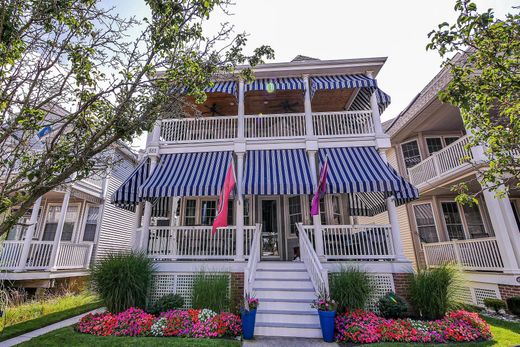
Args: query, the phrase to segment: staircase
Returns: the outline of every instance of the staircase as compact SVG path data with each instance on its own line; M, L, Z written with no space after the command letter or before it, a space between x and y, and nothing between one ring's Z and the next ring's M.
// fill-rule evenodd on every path
M273 336L318 338L322 337L318 315L317 311L309 306L316 297L314 287L303 262L282 262L260 261L258 265L254 282L252 288L260 302L257 312L255 328L255 335L266 336Z

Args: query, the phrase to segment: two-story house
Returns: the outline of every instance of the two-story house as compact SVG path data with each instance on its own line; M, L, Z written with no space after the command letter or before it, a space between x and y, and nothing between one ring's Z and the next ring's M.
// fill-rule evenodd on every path
M133 216L132 212L120 209L110 203L109 198L134 170L137 162L137 155L121 142L106 151L104 155L109 156L116 165L103 174L98 174L51 191L38 198L33 206L0 243L0 280L7 281L16 286L28 288L50 288L61 282L85 278L88 274L89 268L93 262L110 252L131 249L131 236ZM57 107L53 112L66 112L63 108ZM34 150L38 150L38 146L33 146ZM48 117L54 116L50 111Z
M464 285L463 299L474 304L482 305L484 298L506 298L520 294L520 235L519 230L520 192L511 190L505 198L497 198L493 192L484 189L478 196L479 203L472 206L458 204L455 199L456 194L451 187L464 182L474 194L483 190L478 181L478 169L486 166L483 147L467 148L468 136L458 108L440 101L437 95L450 81L450 72L443 68L398 117L384 123L386 133L391 137L392 149L399 172L420 190L420 199L406 205L406 212L400 215L402 225L411 232L418 267L435 267L447 262L456 263L463 271L466 281Z
M157 122L147 141L147 157L111 198L120 207L135 210L134 246L143 250L155 261L157 267L152 300L172 291L183 294L189 305L191 287L197 271L230 273L232 287L254 292L261 302L257 315L256 332L260 335L321 337L317 313L309 307L317 292L327 291L329 273L337 272L344 266L356 266L370 273L378 291L370 304L390 290L402 290L407 273L413 269L403 250L396 207L418 197L417 190L388 165L385 153L390 146L389 136L383 133L380 115L391 99L378 88L376 77L387 58L331 60L325 61L299 56L290 62L259 65L254 69L255 81L248 83L233 76L217 81L206 90L207 100L193 112L189 106L185 112ZM212 235L212 224L216 214L218 197L229 163L235 167L237 185L228 215L228 227L219 229ZM310 217L310 204L324 160L328 161L327 193L321 202L319 215ZM357 223L358 216L372 216L383 212L388 215L388 222L380 225Z

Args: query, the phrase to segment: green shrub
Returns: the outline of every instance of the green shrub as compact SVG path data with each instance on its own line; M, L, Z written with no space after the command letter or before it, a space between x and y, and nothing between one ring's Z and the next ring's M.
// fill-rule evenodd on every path
M182 308L184 304L184 298L180 295L175 293L171 293L165 295L158 299L156 303L151 306L150 313L157 314L168 311L168 310Z
M109 254L93 267L91 274L91 280L94 288L109 311L115 313L123 311L131 307L138 307L144 309L146 305L148 290L151 284L154 269L152 261L144 253L138 252L122 252Z
M192 295L192 307L195 309L202 309L206 308L218 312L229 311L230 302L229 289L229 274L209 274L202 272L197 274L194 280Z
M338 311L343 312L347 310L357 309L361 309L365 308L367 302L374 290L370 278L367 273L360 271L355 268L342 268L340 272L332 274L330 282L330 293L331 299L335 300L338 304Z
M410 286L410 297L413 308L420 317L427 319L441 319L449 310L457 307L456 296L459 289L457 285L458 276L458 272L455 268L448 266L443 266L438 268L421 271L413 276Z
M494 298L486 298L485 297L484 302L485 307L496 312L497 314L502 309L506 310L506 302L502 300Z
M405 317L408 311L408 306L405 300L401 297L397 295L393 292L389 292L379 299L378 306L380 314L385 318L401 318Z
M520 316L520 296L515 296L517 297L512 297L507 299L506 301L507 303L507 307L510 312L515 315Z

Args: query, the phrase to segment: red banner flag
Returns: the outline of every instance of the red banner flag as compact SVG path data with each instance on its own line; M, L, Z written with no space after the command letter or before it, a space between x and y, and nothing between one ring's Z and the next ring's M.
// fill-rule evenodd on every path
M217 214L213 224L212 230L212 234L216 234L216 229L220 227L227 227L228 205L229 197L232 190L234 189L236 182L233 166L233 162L231 162L228 168L223 187L220 193L217 209Z

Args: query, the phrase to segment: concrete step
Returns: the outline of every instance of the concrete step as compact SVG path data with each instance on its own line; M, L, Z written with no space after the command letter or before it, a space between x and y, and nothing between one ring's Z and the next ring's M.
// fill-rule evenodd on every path
M304 279L311 280L306 270L302 270L298 269L291 271L279 270L275 270L257 269L255 277L257 279L266 279L264 278L272 279Z
M303 311L310 310L313 299L282 299L266 298L261 301L259 309L266 310L284 310Z
M316 311L302 311L280 310L259 310L257 311L256 322L269 323L291 323L314 324L319 324L319 317Z
M262 299L274 298L279 299L315 299L316 295L314 289L296 289L274 288L257 288L253 287L253 291L255 292L258 299L262 302Z
M252 286L255 288L280 288L303 289L314 289L312 282L310 280L302 279L259 279L257 278Z
M255 325L255 335L262 336L272 336L293 337L316 338L322 338L321 328L320 328L319 324L288 323L275 323L257 322Z
M305 266L303 262L290 262L266 261L262 261L258 263L257 268L259 270L280 270L284 271L303 270L305 271Z

